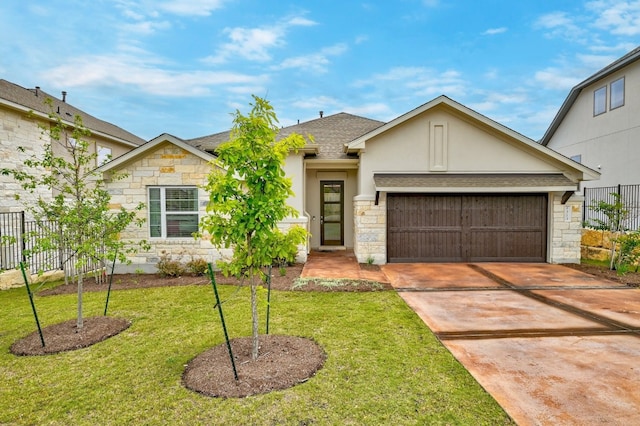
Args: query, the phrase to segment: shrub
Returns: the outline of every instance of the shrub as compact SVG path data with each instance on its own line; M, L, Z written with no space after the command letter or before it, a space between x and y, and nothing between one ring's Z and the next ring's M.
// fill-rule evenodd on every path
M617 261L617 270L622 273L627 271L634 266L636 271L638 270L638 261L640 258L640 231L635 231L623 235L618 238L617 241L620 245L619 255Z
M207 261L201 258L192 258L186 265L186 270L194 276L201 276L205 275L208 271L208 265Z
M170 255L163 251L157 266L158 272L161 277L177 277L183 275L185 271L185 269L181 262L172 259Z

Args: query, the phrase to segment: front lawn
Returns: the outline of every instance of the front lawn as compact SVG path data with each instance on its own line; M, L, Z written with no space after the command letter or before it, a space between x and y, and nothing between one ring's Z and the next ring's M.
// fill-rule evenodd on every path
M178 425L210 424L301 425L458 424L481 425L513 424L507 415L437 340L414 312L392 291L352 293L279 291L272 294L270 330L272 334L286 334L312 338L322 346L328 355L324 367L308 381L286 390L239 399L222 399L203 396L182 387L181 376L187 363L200 353L223 342L223 333L215 310L211 287L202 285L114 291L109 306L110 315L132 320L132 325L120 334L88 348L46 356L18 357L8 351L13 342L36 330L25 288L0 291L0 424L103 425L117 424ZM249 289L222 285L220 290L230 337L250 336ZM35 298L42 327L74 318L76 306L75 295L59 295ZM85 293L85 317L102 315L105 292Z

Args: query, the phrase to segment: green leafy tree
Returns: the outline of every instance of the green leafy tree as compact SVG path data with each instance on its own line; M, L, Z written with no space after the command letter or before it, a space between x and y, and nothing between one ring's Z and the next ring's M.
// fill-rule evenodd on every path
M604 219L593 219L591 225L595 228L604 231L609 231L611 234L611 239L610 269L613 270L615 266L616 253L617 247L617 242L620 235L624 230L624 222L629 215L629 211L624 202L620 194L614 193L609 194L614 198L612 203L602 200L593 203L589 208L598 213L604 214Z
M73 125L65 124L58 114L54 113L51 98L44 101L49 107L49 125L41 125L42 138L45 142L44 151L40 156L34 155L24 161L24 169L2 169L1 174L13 176L25 191L33 193L39 188L48 188L52 197L39 196L35 203L26 204L25 208L39 225L41 236L26 255L31 256L39 252L58 251L64 255L65 280L77 281L77 329L83 328L82 300L84 271L90 266L109 260L127 262L126 254L137 251L136 247L119 238L119 233L132 223L141 226L144 220L137 217L136 210L143 208L142 203L132 212L121 207L117 212L110 207L111 196L106 189L101 174L95 171L97 154L93 152L89 141L90 131L83 124L80 116L75 115ZM120 179L125 175L112 175L111 179ZM18 147L20 151L25 152L25 147Z
M201 219L201 230L210 234L212 243L218 247L233 248L233 257L228 261L217 262L225 274L249 279L251 287L252 327L253 344L252 358L256 359L258 355L258 319L257 302L258 282L255 278L262 273L260 268L271 264L277 259L290 259L295 247L306 240L306 231L298 227L292 228L284 237L276 225L285 218L297 216L297 211L285 203L293 194L291 180L285 176L283 165L290 151L303 147L306 142L303 136L295 134L279 139L276 114L268 101L253 96L252 112L245 116L236 110L229 141L221 145L217 151L217 163L208 177L205 187L209 194L208 214Z

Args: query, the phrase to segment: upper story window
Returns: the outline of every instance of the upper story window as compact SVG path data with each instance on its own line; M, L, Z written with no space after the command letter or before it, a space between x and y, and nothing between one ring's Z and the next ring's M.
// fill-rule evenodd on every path
M594 116L602 114L606 112L607 87L605 86L594 91Z
M581 163L581 154L576 154L578 155L574 155L570 157L570 159L576 162Z
M198 189L195 187L149 187L149 225L150 237L159 238L187 238L192 237L192 234L198 231L199 220L198 211Z
M112 152L111 148L99 146L97 146L97 159L96 157L97 165L99 166L111 160L112 156Z
M611 83L610 88L610 109L614 109L623 106L625 101L625 81L624 77L623 77Z

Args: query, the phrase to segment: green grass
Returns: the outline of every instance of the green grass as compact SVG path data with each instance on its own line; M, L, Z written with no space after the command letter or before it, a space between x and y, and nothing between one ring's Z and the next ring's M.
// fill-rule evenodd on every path
M88 348L54 355L34 357L17 357L8 352L12 342L36 330L25 288L0 291L0 424L99 425L143 424L148 425L240 424L245 425L438 425L482 425L513 424L507 415L440 343L395 292L349 293L273 292L270 331L274 334L287 334L313 338L329 354L325 366L309 381L289 389L240 399L222 399L206 397L185 389L180 382L184 367L192 358L211 347L223 343L223 333L213 305L213 292L207 285L130 290L113 292L110 301L110 315L130 319L133 325L121 334ZM221 286L221 299L231 298L223 304L231 338L250 335L249 289ZM35 298L42 327L75 318L75 295ZM87 293L84 300L86 316L102 315L105 293Z

